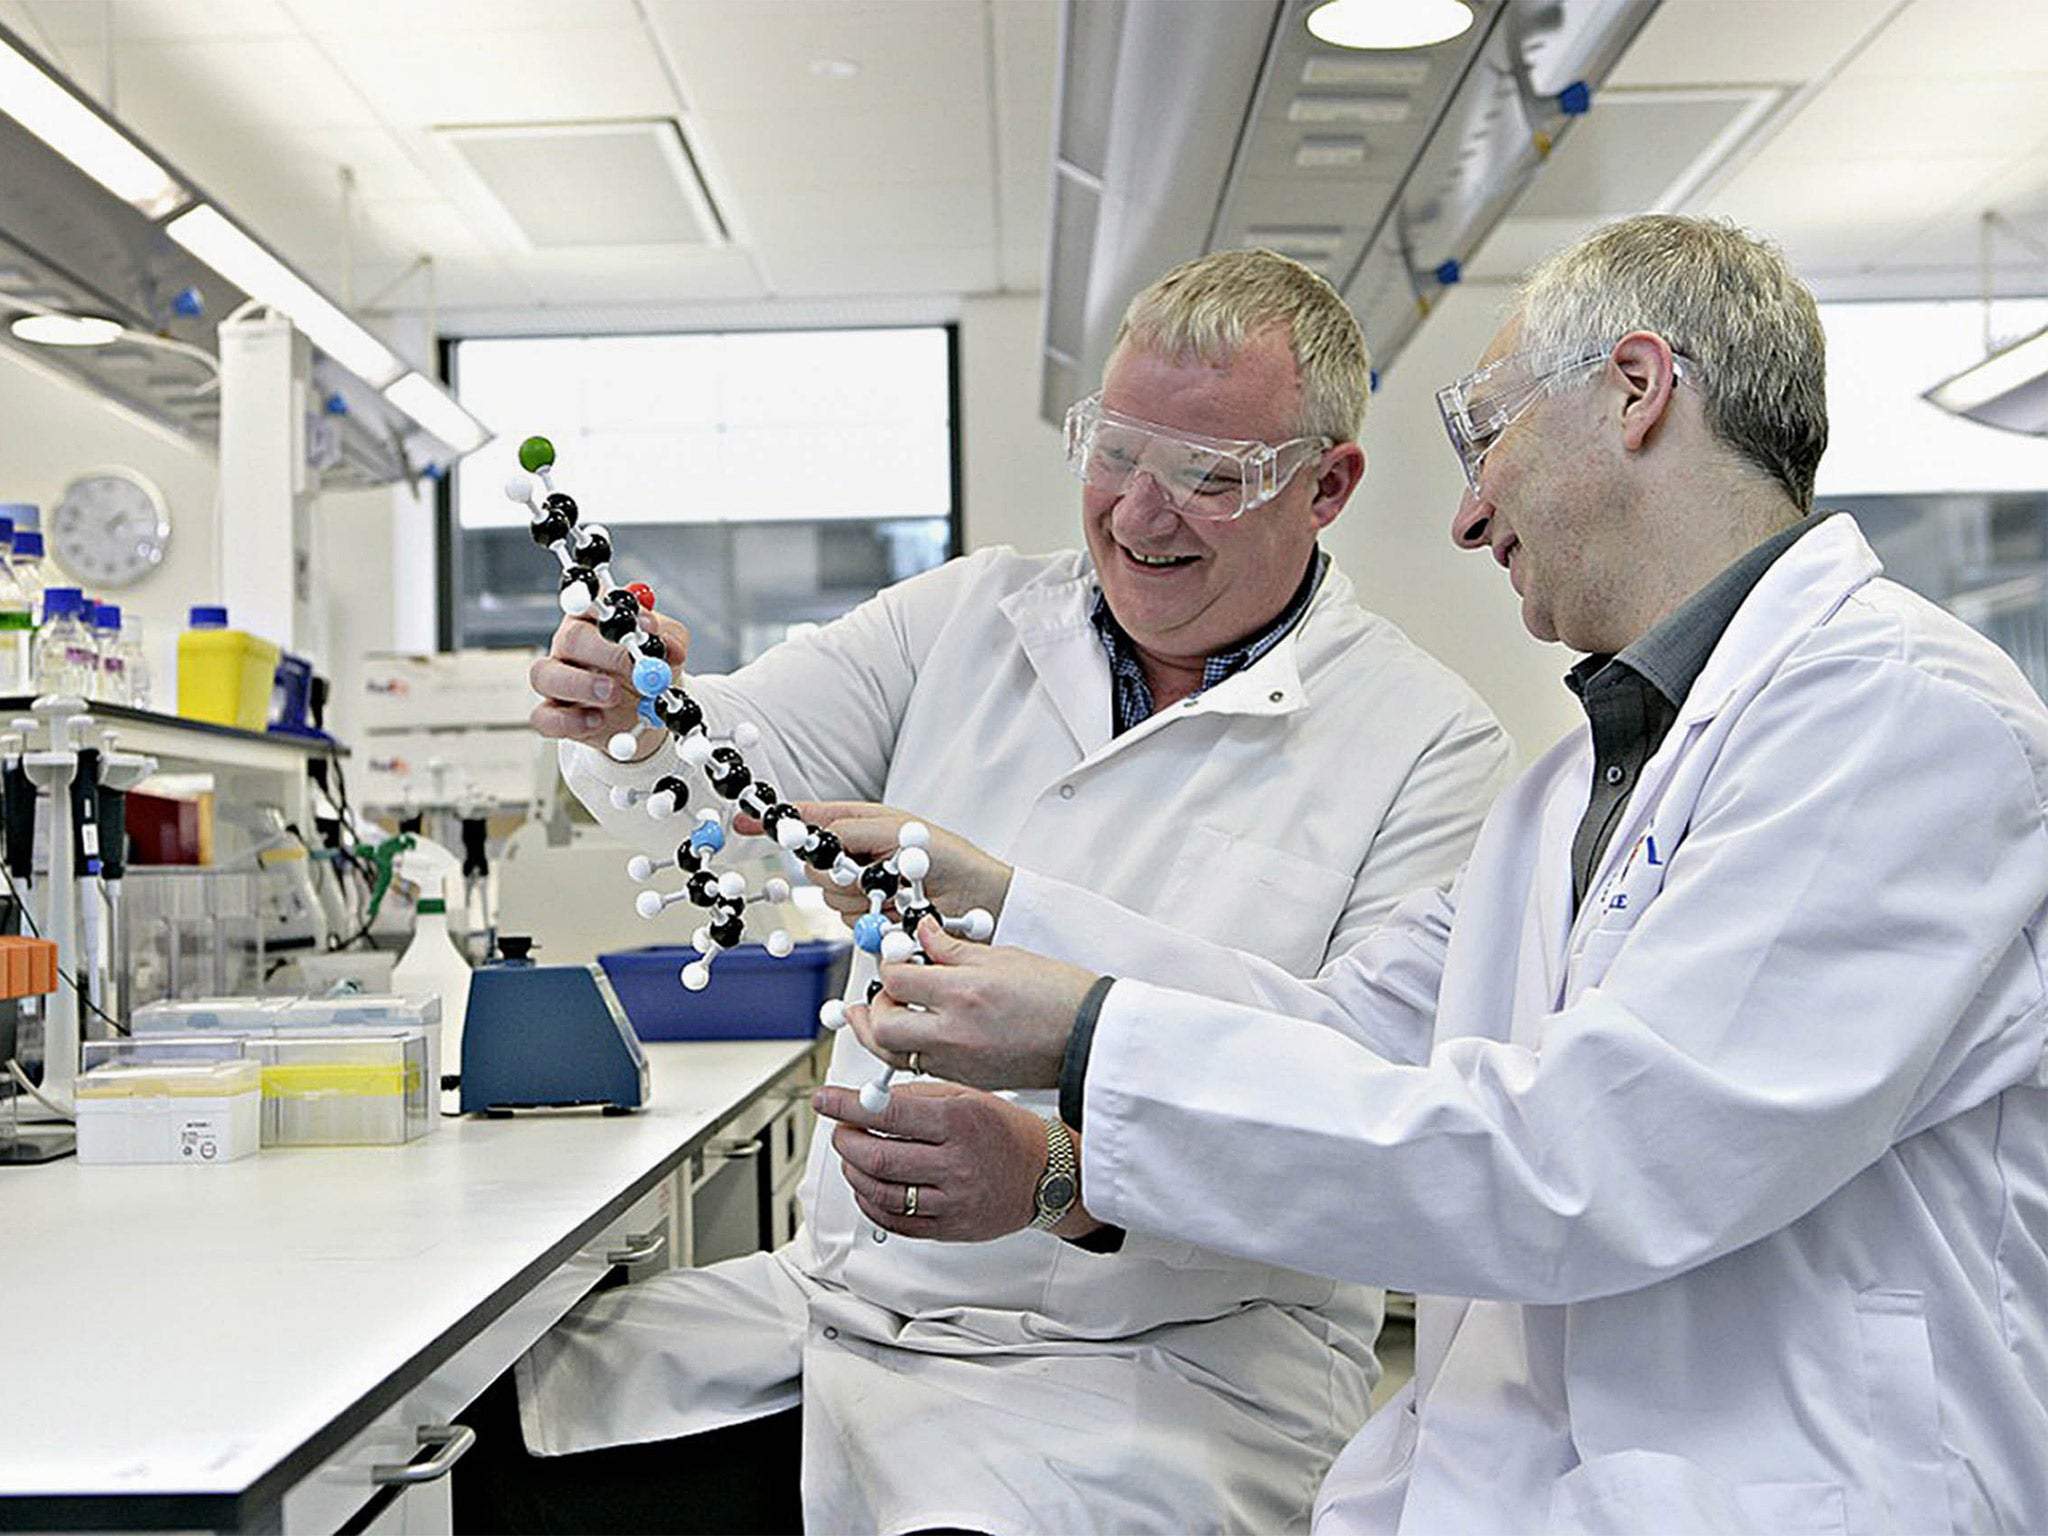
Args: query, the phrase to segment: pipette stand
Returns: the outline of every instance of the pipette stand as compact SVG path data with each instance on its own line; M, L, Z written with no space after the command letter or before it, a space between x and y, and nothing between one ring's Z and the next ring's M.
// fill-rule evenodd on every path
M82 699L48 695L33 702L32 712L48 729L48 746L23 753L23 766L33 784L50 798L49 872L42 885L41 935L56 946L59 984L45 1008L41 1094L69 1111L73 1103L82 1042L78 998L77 871L74 854L76 832L69 790L78 769L78 753L86 731L95 724ZM34 1101L18 1108L23 1121L59 1118Z
M121 972L121 958L126 952L126 939L121 896L121 880L109 878L103 882L106 893L108 917L107 952L112 958L107 970L106 1009L115 1018L124 1018L126 1011L126 979ZM105 789L126 793L157 772L157 759L146 755L122 752L116 749L117 733L109 729L101 733L100 784ZM125 837L125 828L102 829L102 836Z

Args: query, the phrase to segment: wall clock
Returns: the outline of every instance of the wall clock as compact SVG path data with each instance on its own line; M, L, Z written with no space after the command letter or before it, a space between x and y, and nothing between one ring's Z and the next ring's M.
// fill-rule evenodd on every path
M49 552L69 572L86 584L110 589L128 586L149 575L162 563L171 531L168 505L156 487L138 472L118 466L83 473L69 484L48 520Z

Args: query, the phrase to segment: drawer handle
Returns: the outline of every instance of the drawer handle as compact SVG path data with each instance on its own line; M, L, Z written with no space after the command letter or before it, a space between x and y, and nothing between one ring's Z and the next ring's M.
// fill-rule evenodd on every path
M729 1137L712 1141L706 1149L710 1154L726 1161L736 1160L758 1156L762 1149L762 1143L755 1138L743 1137Z
M607 1252L605 1260L607 1266L634 1266L646 1263L658 1258L665 1252L668 1240L667 1233L661 1229L654 1229L645 1233L627 1237L627 1246Z
M414 1463L372 1465L371 1480L380 1485L415 1485L431 1482L447 1474L461 1457L476 1443L476 1433L472 1428L458 1424L429 1424L418 1427L417 1436L419 1445L442 1447L436 1454L424 1462Z

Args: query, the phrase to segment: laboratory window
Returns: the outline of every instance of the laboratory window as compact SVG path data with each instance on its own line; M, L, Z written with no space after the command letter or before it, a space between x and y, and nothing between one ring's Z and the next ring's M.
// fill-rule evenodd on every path
M748 661L796 629L834 619L882 587L942 563L960 547L957 350L951 326L461 340L447 343L447 373L467 406L501 436L460 464L442 491L440 642L450 648L544 645L559 620L556 562L531 542L526 511L503 494L520 438L538 433L555 442L557 486L577 497L581 517L612 530L617 579L650 583L662 608L692 631L692 668L718 672Z

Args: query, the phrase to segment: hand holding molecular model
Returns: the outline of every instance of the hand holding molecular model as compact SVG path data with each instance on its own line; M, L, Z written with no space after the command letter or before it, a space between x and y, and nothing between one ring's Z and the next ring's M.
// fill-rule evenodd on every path
M944 918L924 895L924 878L930 872L929 831L914 821L902 825L894 852L866 864L848 855L836 835L812 823L752 772L743 753L760 739L757 728L742 721L724 738L709 734L701 708L684 688L653 617L656 595L644 584L618 585L611 569L613 545L604 527L582 522L576 501L553 485L554 448L545 438L532 437L519 447L520 474L507 482L507 496L529 507L533 540L555 554L561 567L559 601L565 616L590 619L604 639L632 650L637 727L612 734L606 749L615 761L631 761L639 751L639 730L667 730L683 771L664 774L647 791L619 785L612 792L613 806L623 810L640 803L657 822L679 818L690 805L689 770L698 770L715 793L757 823L781 848L843 888L858 887L868 897L869 911L854 924L856 946L877 962L923 958L912 934L924 916L936 917L954 934L985 942L994 929L993 917L979 907L958 918ZM686 901L710 914L690 940L701 957L682 968L681 982L693 992L708 986L714 957L742 942L746 906L789 899L788 883L777 877L752 894L740 872L709 867L727 841L727 821L719 809L705 807L668 862L686 878L677 892L641 891L635 910L649 920L672 905ZM875 1111L887 1102L893 1068L861 1088L862 1102ZM660 866L647 855L634 855L626 869L636 883L651 880ZM835 1029L845 1024L844 1004L834 998L819 1011L822 1024ZM776 929L765 945L773 955L786 956L794 948L788 933ZM881 983L869 982L870 1000Z

